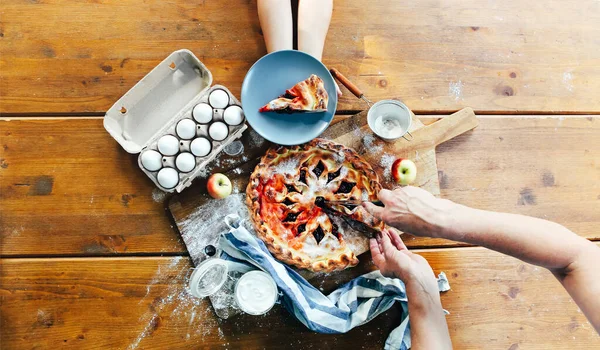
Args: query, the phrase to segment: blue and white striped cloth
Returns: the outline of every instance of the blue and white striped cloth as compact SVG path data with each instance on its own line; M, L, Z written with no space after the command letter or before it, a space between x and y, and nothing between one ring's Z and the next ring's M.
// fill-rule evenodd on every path
M342 286L327 296L314 287L295 271L274 259L264 244L239 223L239 218L228 216L230 231L222 235L219 244L222 251L221 259L244 261L270 274L275 281L282 295L282 303L296 318L312 331L323 333L344 333L371 320L391 307L396 300L402 304L402 323L391 332L385 344L385 349L409 349L411 345L406 291L402 281L385 277L377 270L358 277ZM441 292L451 289L443 271L438 278L438 285Z

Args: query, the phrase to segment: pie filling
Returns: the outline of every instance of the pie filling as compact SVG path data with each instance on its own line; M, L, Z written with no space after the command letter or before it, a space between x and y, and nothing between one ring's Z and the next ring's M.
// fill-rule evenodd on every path
M285 174L275 173L259 185L260 200L261 216L272 225L281 225L280 229L276 230L282 238L292 241L299 237L306 239L305 235L312 235L317 244L321 243L326 236L330 235L338 241L344 241L339 227L333 223L329 213L323 209L323 203L326 197L330 201L357 199L351 196L354 189L358 190L356 180L352 181L341 178L343 174L349 178L348 165L342 164L330 169L320 160L311 167L306 161L296 174Z
M255 214L252 218L263 239L278 258L292 264L303 265L305 260L310 262L329 261L327 268L343 268L357 262L351 243L345 241L344 230L351 230L346 222L340 221L339 214L364 222L370 226L378 226L377 222L365 220L365 211L361 206L351 208L340 206L343 213L333 212L323 205L325 201L374 200L380 187L372 170L363 160L357 161L354 153L345 153L340 150L340 145L321 140L312 143L324 143L328 148L313 147L306 149L300 147L288 149L282 148L267 154L253 173L248 191L248 201ZM353 156L352 160L345 160L346 154ZM295 258L300 258L303 263L296 262Z

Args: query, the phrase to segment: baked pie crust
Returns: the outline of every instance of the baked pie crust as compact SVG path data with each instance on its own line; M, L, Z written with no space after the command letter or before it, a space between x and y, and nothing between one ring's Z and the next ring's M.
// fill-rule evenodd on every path
M298 146L286 147L282 146L271 148L262 158L250 177L246 200L256 232L276 258L287 264L317 272L339 270L358 264L356 253L364 251L358 247L367 243L368 239L365 235L355 235L351 241L348 236L351 229L345 221L316 205L315 200L320 196L329 201L360 200L364 201L375 200L381 187L377 175L369 164L353 150L339 144L322 139L315 139L311 142ZM340 214L361 222L377 230L381 230L384 224L359 206L352 210L339 204L334 209L339 210Z
M268 112L270 111L282 113L307 112L322 112L327 110L328 102L329 98L322 79L316 75L312 74L309 78L296 84L290 89L286 90L285 94L271 101L267 104L259 109L259 112Z

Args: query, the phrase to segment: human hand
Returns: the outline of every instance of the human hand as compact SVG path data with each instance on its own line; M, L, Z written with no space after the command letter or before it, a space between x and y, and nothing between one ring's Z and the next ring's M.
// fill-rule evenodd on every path
M450 339L442 307L436 278L429 264L425 258L408 250L395 229L390 228L384 230L369 242L373 260L384 276L400 278L405 283L407 293L409 313L411 318L411 335L413 342L413 348L440 349L453 349Z
M373 261L384 276L401 279L406 285L419 285L424 290L431 293L438 293L437 280L427 260L420 256L409 251L401 239L398 232L392 228L386 228L374 238L370 238L370 247Z
M448 214L453 208L455 204L450 201L437 198L427 191L416 187L408 186L391 191L383 189L379 193L379 198L386 207L380 207L368 202L363 203L363 207L372 214L382 220L387 224L400 230L414 235L421 236L439 237L451 218Z

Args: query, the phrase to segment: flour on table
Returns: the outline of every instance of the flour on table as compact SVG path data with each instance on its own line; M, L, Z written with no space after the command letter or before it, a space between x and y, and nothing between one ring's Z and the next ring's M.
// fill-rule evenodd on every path
M256 132L252 129L248 131L250 138L250 147L254 148L255 147L259 147L263 145L265 141L265 139Z
M249 217L248 210L245 203L245 193L232 194L224 199L210 199L203 205L198 208L184 221L180 225L181 235L185 243L189 253L195 266L207 258L204 250L207 245L212 245L216 248L221 233L225 233L228 229L222 218L229 214L237 214L241 218L247 222Z
M152 197L154 201L155 202L160 203L164 202L165 199L167 195L167 193L157 188L154 188L152 192Z
M457 101L462 98L462 90L464 86L464 85L461 80L458 80L458 82L450 82L449 85L449 93L450 97L452 97Z
M395 160L395 157L391 155L387 154L383 154L380 161L380 165L384 170L383 175L385 180L390 181L392 180L391 175L391 168Z
M364 137L363 135L362 141L365 147L366 152L376 154L382 151L384 146L380 145L382 144L376 145L376 139L374 135L370 133L365 133Z
M206 178L211 174L212 168L212 167L205 166L205 167L200 170L199 171L197 176L200 178Z
M176 257L167 265L160 265L147 287L146 295L140 300L139 304L149 304L148 311L139 318L139 322L143 327L140 332L127 349L132 350L137 348L143 340L154 332L163 318L177 324L185 324L186 330L186 340L192 339L192 334L197 341L201 341L206 336L213 336L215 332L221 339L225 339L215 317L206 301L192 296L187 290L188 280L191 270L188 264L182 263L183 257ZM153 295L158 291L159 295Z

